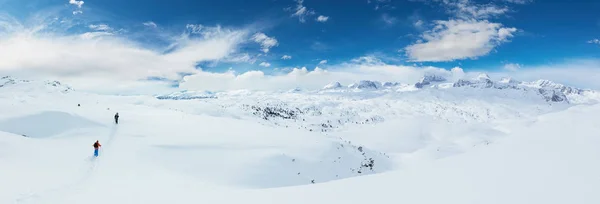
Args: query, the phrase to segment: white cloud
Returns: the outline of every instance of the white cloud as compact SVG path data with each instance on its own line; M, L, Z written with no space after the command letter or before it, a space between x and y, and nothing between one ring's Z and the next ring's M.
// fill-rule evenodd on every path
M508 71L514 72L520 70L522 66L520 64L510 63L509 64L505 64L503 68Z
M270 63L266 62L262 62L258 65L265 67L269 67L272 65Z
M384 8L391 9L395 9L395 7L390 5L391 0L367 0L367 3L370 4L374 2L375 6L374 9L377 10Z
M162 77L171 80L181 79L180 73L189 73L194 74L202 71L195 68L198 62L226 59L236 51L236 47L248 38L246 30L231 30L212 27L204 27L201 37L185 35L177 37L171 36L173 47L168 53L158 50L149 49L140 44L120 36L113 35L105 31L69 34L46 29L50 25L25 25L0 18L0 56L4 56L6 60L0 60L0 70L3 74L32 79L38 78L59 80L72 85L80 90L99 91L112 91L117 92L122 89L132 89L143 88L138 86L150 84L143 81L149 77Z
M104 36L110 36L114 35L113 33L109 32L104 32L100 31L102 32L88 32L84 33L79 36L81 39L88 40L100 38Z
M510 3L521 4L525 4L533 2L533 0L503 0Z
M516 28L505 28L502 24L489 22L486 20L451 20L447 21L435 21L436 26L432 30L425 32L422 36L422 42L418 42L405 48L406 53L410 60L419 62L428 61L434 62L449 61L460 59L474 58L486 55L493 49L508 40L517 31Z
M392 25L396 23L397 22L397 18L391 16L386 13L383 13L381 17L382 21L389 25Z
M328 21L329 17L327 16L319 15L321 16L318 16L316 20L319 22L324 22Z
M371 56L366 56L344 63L330 66L328 69L316 68L312 71L305 67L297 67L286 73L274 75L269 75L259 71L250 71L238 74L233 71L222 73L203 72L190 76L186 76L180 85L183 89L198 90L211 90L215 91L244 89L249 90L286 90L299 87L306 89L319 89L331 82L339 82L346 85L363 80L375 80L383 82L397 82L414 84L425 74L434 74L446 77L450 81L455 81L459 79L473 77L481 73L480 71L466 72L458 66L449 70L430 66L408 66L387 64L378 59ZM516 71L505 71L487 72L493 79L498 81L502 77L510 76L518 80L531 81L541 79L548 79L560 83L577 87L586 88L600 89L600 83L596 79L600 77L596 67L600 67L600 60L582 60L584 61L567 62L550 66L533 67L526 69L520 69Z
M315 11L309 9L303 5L304 0L296 0L297 4L295 8L295 9L292 10L293 14L290 16L294 17L298 17L299 21L303 23L306 21L306 17L313 15L317 14L316 13Z
M421 28L422 27L424 23L423 20L416 20L418 21L414 22L414 26L418 28Z
M322 60L318 63L321 64L327 64L328 61L326 60Z
M248 90L281 90L292 89L298 87L309 89L319 89L331 82L339 82L346 85L363 80L394 81L394 82L415 83L426 73L433 73L446 76L451 79L462 76L462 69L456 68L450 71L433 67L417 67L397 65L361 63L361 59L357 61L330 66L327 70L317 67L311 71L304 67L291 69L291 71L287 73L275 75L268 75L260 71L250 71L240 74L230 71L223 73L214 73L204 72L191 76L186 76L180 85L183 89L198 90L214 90L212 91L247 89Z
M204 28L204 26L199 24L187 24L186 26L186 30L187 28L189 32L194 33L201 33L203 28Z
M252 38L255 42L260 44L263 52L266 53L268 53L270 49L271 48L278 45L278 41L274 38L272 37L268 37L266 34L262 33L256 33Z
M292 59L292 56L287 55L283 55L281 59L286 60Z
M454 14L458 17L464 19L483 19L498 16L506 13L510 10L506 7L499 7L495 5L491 4L479 5L473 3L469 0L442 0L442 3L448 7L449 12Z
M600 39L594 39L589 41L586 43L595 44L596 44L600 45Z
M156 23L152 21L147 21L149 22L144 22L143 25L147 27L153 28L157 28L158 27Z
M111 27L106 24L92 24L88 26L90 29L98 31L109 31L114 30Z
M257 59L255 56L251 56L250 54L246 53L242 53L238 54L232 54L228 56L227 56L223 59L218 61L241 63L248 63L253 64L255 63Z
M69 0L69 4L75 5L79 8L83 8L82 7L84 3L84 1L73 0Z
M69 4L71 4L77 6L77 10L73 11L73 15L81 14L84 12L81 10L84 3L84 1L73 0L69 0Z

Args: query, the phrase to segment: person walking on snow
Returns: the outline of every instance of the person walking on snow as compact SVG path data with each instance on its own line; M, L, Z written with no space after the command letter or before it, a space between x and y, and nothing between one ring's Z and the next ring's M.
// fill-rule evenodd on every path
M93 144L95 150L94 151L94 156L97 157L98 157L98 153L99 149L101 146L98 140Z
M117 123L118 125L118 120L119 116L118 112L117 112L114 117L116 125Z

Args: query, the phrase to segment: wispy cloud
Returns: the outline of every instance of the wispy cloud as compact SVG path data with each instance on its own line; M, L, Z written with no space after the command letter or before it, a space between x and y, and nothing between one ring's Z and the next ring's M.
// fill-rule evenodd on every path
M391 5L392 0L367 0L367 3L370 4L374 3L374 10L389 9L395 9L395 7Z
M303 5L304 0L296 0L297 4L295 8L295 9L291 10L293 11L292 17L298 17L298 20L303 23L306 21L306 17L313 15L317 14L316 13L315 11L309 9Z
M155 22L151 21L146 21L148 22L144 22L143 25L147 27L153 28L157 28L158 26Z
M97 31L112 31L113 29L111 27L106 24L92 24L88 26L91 29Z
M512 63L508 63L510 64L505 64L503 68L508 71L514 72L520 70L522 66L520 64Z
M510 3L521 4L526 4L531 3L535 0L503 0Z
M414 22L414 26L418 28L421 28L423 26L424 22L422 20L418 20Z
M457 17L465 19L484 19L488 18L502 15L510 11L507 7L502 7L492 4L483 4L481 5L473 3L471 0L442 0L442 2L447 8L448 12L452 13Z
M296 5L292 8L293 7L285 8L284 10L292 12L291 17L297 17L300 23L305 23L307 18L309 17L317 14L317 12L304 6L304 0L294 0L296 1ZM324 22L328 21L329 17L323 15L319 15L315 20L315 21L320 22Z
M316 20L319 22L324 22L328 21L329 17L327 16L319 15L321 16L318 16Z
M600 39L593 39L587 42L588 43L592 44L596 44L600 45Z
M286 60L292 59L292 56L288 55L283 55L281 58L281 59Z
M323 64L327 64L328 61L326 60L322 60L318 63L322 65Z
M275 38L267 36L266 34L262 33L258 32L260 33L256 33L252 38L255 42L260 44L263 52L266 53L268 53L271 47L278 46L278 42Z
M310 48L317 51L325 51L330 49L330 46L324 43L319 41L316 41L312 44L311 44Z
M382 13L381 20L388 25L392 25L396 24L397 20L397 18L395 17L393 17L386 13L384 13L383 15Z

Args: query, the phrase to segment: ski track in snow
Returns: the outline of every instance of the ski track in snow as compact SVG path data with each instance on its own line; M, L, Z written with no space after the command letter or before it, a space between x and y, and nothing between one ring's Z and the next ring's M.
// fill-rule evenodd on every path
M85 188L84 184L91 179L103 160L102 156L109 150L108 153L112 147L113 141L115 140L118 127L118 125L114 125L111 129L106 142L100 149L98 158L92 155L89 157L87 167L88 165L87 171L78 179L73 182L59 186L39 192L35 192L16 199L16 203L23 204L39 202L39 200L57 198L62 199L69 192L73 191L78 189Z

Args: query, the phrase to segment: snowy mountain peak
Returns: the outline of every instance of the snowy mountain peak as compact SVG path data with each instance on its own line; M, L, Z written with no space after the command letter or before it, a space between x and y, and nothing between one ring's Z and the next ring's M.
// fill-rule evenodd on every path
M484 81L491 80L491 78L485 73L481 73L483 74L479 74L475 79L475 80Z
M348 86L348 88L359 89L378 89L382 87L382 86L381 82L376 81L362 80L358 83L355 83Z
M340 82L333 82L323 87L323 89L338 89L343 87Z
M54 91L58 91L64 93L68 92L73 91L73 88L58 81L37 81L23 80L10 76L5 76L0 79L0 87L6 87L10 86L23 91L30 91L40 89L45 89L50 92Z
M396 82L385 82L383 85L383 87L393 87L401 85L400 83Z
M446 80L446 78L441 76L429 74L421 78L421 80L415 84L415 87L418 88L422 88L427 85L429 85L435 82L445 82Z
M20 80L16 79L10 76L5 76L1 78L0 79L0 87L4 87L3 86L16 84L20 82L26 82L28 81Z

